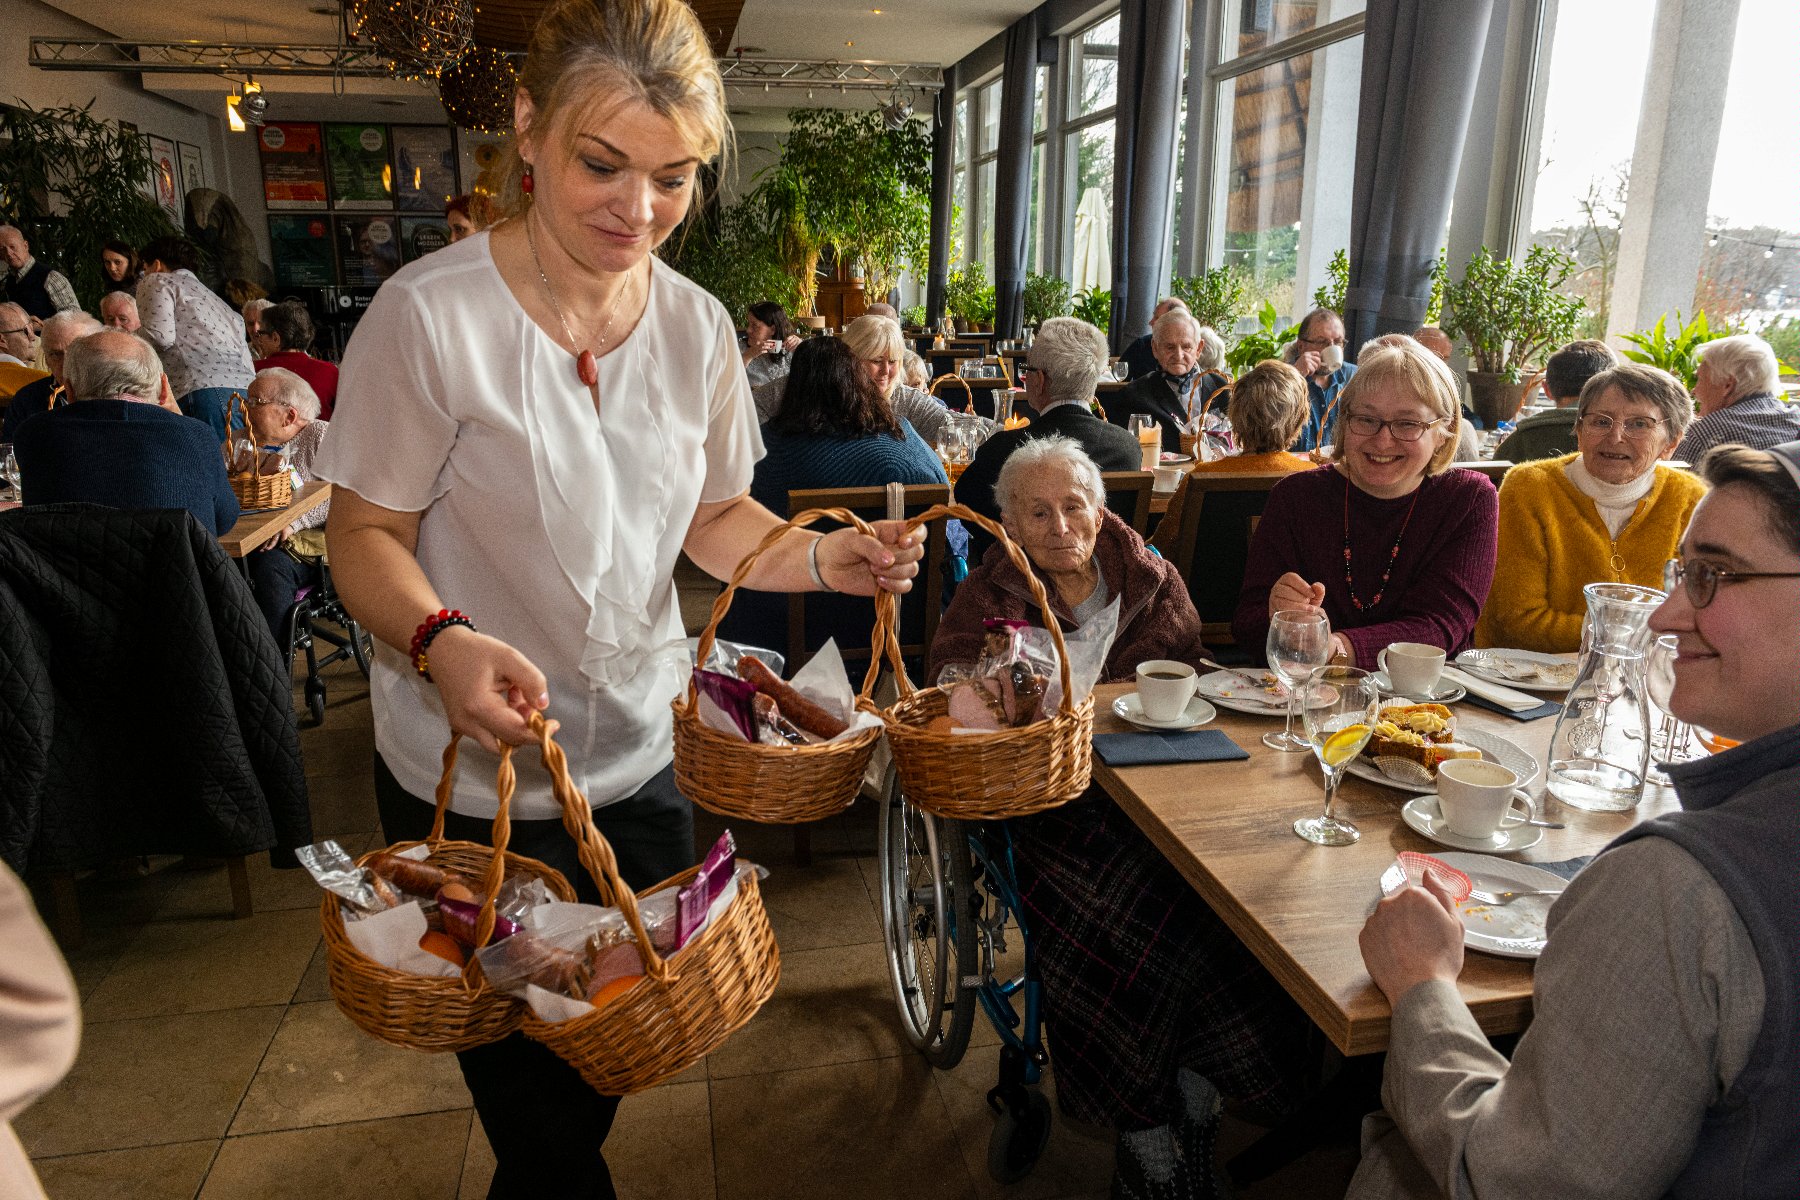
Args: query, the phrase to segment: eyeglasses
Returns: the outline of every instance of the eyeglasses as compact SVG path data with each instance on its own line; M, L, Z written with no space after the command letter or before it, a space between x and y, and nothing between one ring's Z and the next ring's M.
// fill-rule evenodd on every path
M1024 363L1016 365L1015 370L1018 376L1022 380L1027 374L1036 374L1040 375L1044 373L1042 369Z
M1343 336L1330 338L1322 338L1302 337L1297 339L1300 344L1321 347L1332 345L1342 346L1346 344Z
M1404 442L1415 442L1421 439L1426 431L1443 422L1444 417L1425 422L1410 419L1382 420L1366 414L1354 414L1345 418L1348 429L1360 436L1371 437L1377 436L1384 428L1388 429L1396 440Z
M1663 582L1665 592L1673 593L1677 585L1684 585L1688 599L1695 609L1703 609L1713 601L1719 581L1778 578L1800 578L1800 572L1746 572L1720 568L1705 560L1697 560L1689 564L1678 558L1672 558L1665 564Z
M29 326L14 329L0 330L0 336L10 336L16 334L29 332Z
M1580 424L1601 438L1609 436L1616 427L1621 427L1622 436L1628 440L1636 441L1646 439L1661 424L1666 423L1666 419L1638 417L1629 418L1620 423L1610 416L1602 414L1593 414L1579 418Z

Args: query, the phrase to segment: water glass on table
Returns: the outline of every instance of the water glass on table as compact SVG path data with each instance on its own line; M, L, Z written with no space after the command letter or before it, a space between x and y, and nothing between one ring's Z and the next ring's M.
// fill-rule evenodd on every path
M1267 660L1271 670L1287 688L1286 720L1283 732L1263 735L1263 745L1285 752L1304 752L1312 747L1293 732L1297 705L1312 676L1331 660L1331 633L1329 621L1323 612L1315 609L1283 609L1272 616L1265 646Z
M11 443L0 443L0 479L9 493L9 498L15 500L22 499L19 470Z
M1369 672L1353 667L1326 667L1314 675L1303 696L1303 719L1309 745L1319 761L1324 778L1325 806L1321 816L1294 821L1293 830L1299 837L1319 845L1349 845L1360 839L1360 832L1353 823L1333 815L1335 795L1345 767L1359 755L1371 737L1380 706L1380 690Z
M1142 470L1154 471L1160 463L1161 433L1155 418L1147 414L1138 413L1128 416L1127 428L1139 442Z
M1658 754L1664 762L1684 761L1691 756L1687 726L1674 717L1670 706L1675 680L1675 664L1678 653L1676 634L1666 634L1656 637L1645 654L1646 687L1650 701L1663 716L1652 744L1653 759ZM1652 782L1665 785L1672 782L1660 766L1653 765L1650 776Z

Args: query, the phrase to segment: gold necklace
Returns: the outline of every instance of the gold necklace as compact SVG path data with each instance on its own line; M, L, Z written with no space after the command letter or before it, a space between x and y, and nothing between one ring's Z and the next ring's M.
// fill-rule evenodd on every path
M582 348L568 323L536 249L531 217L528 213L525 219L528 246L548 299L569 341L571 352L576 355L578 376L583 384L589 388L597 414L599 410L598 375L597 361L592 349ZM596 343L603 346L632 281L628 275L618 292Z

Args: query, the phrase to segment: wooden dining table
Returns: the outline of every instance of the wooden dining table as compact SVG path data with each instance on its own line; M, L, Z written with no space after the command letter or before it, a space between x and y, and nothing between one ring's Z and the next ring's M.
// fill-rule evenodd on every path
M303 485L284 508L245 512L230 529L220 536L219 543L229 556L240 559L265 544L283 528L322 505L329 499L332 485L324 480L314 480Z
M1364 968L1356 937L1380 895L1379 878L1400 851L1441 852L1441 848L1403 824L1400 809L1413 794L1347 775L1338 792L1336 813L1358 825L1362 838L1351 846L1323 847L1304 841L1291 831L1294 820L1322 812L1324 785L1312 753L1284 753L1263 746L1261 736L1281 726L1280 716L1254 716L1222 709L1207 728L1220 729L1251 756L1241 761L1111 768L1094 755L1094 777L1338 1048L1351 1056L1382 1051L1388 1047L1390 1007ZM1544 768L1554 717L1523 723L1467 703L1452 706L1460 727L1503 737L1529 752L1541 765L1530 791L1539 799L1539 818L1566 824L1565 829L1547 829L1538 845L1506 857L1527 863L1556 862L1594 853L1632 825L1678 807L1673 790L1653 786L1636 809L1620 813L1591 813L1543 799ZM1457 984L1481 1028L1490 1034L1519 1032L1531 1019L1532 962L1470 951ZM1126 683L1096 687L1096 733L1133 731L1111 708L1114 699L1135 689Z

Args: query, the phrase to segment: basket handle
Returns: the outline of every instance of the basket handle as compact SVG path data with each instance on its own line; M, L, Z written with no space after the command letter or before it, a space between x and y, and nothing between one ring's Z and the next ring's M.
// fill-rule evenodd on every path
M742 583L762 555L793 530L806 528L822 519L830 519L852 526L865 535L874 536L873 526L854 513L842 508L809 509L786 523L771 529L758 546L740 562L723 592L715 602L709 621L700 637L696 651L696 666L703 665L711 654L717 629ZM879 674L882 654L888 639L879 604L876 625L873 631L870 661L856 704L860 708L868 702ZM690 676L683 715L697 714L697 685Z
M1067 649L1059 621L1051 609L1047 591L1036 575L1024 553L1009 537L1000 523L959 504L935 505L911 519L906 527L909 533L939 517L951 517L974 523L994 536L1023 576L1043 616L1045 626L1052 636L1059 658L1059 673L1062 689L1061 712L1072 713L1075 707ZM878 611L885 603L889 633L886 650L896 678L896 685L902 698L911 697L916 691L903 667L898 640L898 625L892 618L894 603L892 595L884 592L877 595Z
M478 945L485 945L492 932L496 915L495 908L498 891L504 879L504 858L510 839L510 804L514 790L510 760L511 746L504 746L499 770L506 784L497 788L498 806L493 822L491 843L494 851L482 882L483 898L476 931ZM453 790L459 745L463 735L455 731L442 756L443 772L435 793L436 804L433 823L426 840L433 849L443 842L446 815ZM534 713L534 718L541 721L541 717Z
M973 410L973 397L972 388L962 376L947 372L932 380L928 388L928 393L936 398L940 386L947 382L952 382L962 387L965 393L968 410Z

